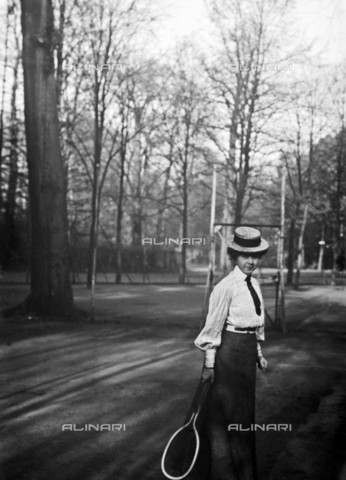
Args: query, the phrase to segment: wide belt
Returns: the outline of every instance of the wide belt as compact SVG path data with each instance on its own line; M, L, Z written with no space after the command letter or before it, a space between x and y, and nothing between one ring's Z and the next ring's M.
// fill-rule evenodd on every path
M258 327L249 327L243 328L235 327L232 325L228 325L227 323L226 328L226 330L231 332L240 333L255 333L257 328Z

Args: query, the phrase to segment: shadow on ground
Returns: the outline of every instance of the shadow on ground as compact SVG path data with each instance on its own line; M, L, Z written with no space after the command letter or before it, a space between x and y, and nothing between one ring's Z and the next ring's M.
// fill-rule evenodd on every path
M139 310L132 323L68 324L45 320L30 322L19 319L3 319L0 324L2 342L1 353L5 361L1 374L2 452L1 480L119 480L159 480L164 478L160 469L161 454L170 436L182 423L199 380L203 356L192 344L198 332L198 323L187 328L180 324L174 326L174 316L164 325L144 319ZM264 352L270 364L267 373L257 372L257 424L290 424L291 431L257 431L259 480L304 479L345 479L340 472L344 463L345 391L345 329L343 323L343 306L336 300L318 313L314 310L285 336L268 330ZM85 425L116 425L115 431L88 431ZM182 301L177 290L174 301L183 306L187 300L185 292ZM63 425L71 425L80 431L63 430Z

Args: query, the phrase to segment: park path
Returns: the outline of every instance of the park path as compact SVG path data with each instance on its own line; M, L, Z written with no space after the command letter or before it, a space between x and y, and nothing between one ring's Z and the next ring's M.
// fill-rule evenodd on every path
M111 480L159 480L164 478L160 470L160 458L166 442L183 420L200 376L203 354L192 346L198 330L203 289L166 286L169 290L148 286L151 290L129 286L126 290L128 297L119 294L115 302L107 289L100 291L99 323L68 325L58 321L42 319L28 321L3 319L0 324L2 336L1 351L4 364L1 375L0 409L3 421L1 430L2 452L1 480ZM302 299L305 318L293 316L288 333L283 335L268 328L264 350L270 365L266 373L257 372L257 424L292 423L292 431L257 432L260 480L302 479L311 480L345 480L346 476L341 471L345 462L345 414L346 330L344 308L345 296L342 290L323 290L324 295L311 289L310 300L315 299L309 311L306 305L306 295ZM116 424L119 431L62 431L63 424L72 424L80 428L86 424ZM82 306L88 299L87 294L81 289L76 291L77 302Z

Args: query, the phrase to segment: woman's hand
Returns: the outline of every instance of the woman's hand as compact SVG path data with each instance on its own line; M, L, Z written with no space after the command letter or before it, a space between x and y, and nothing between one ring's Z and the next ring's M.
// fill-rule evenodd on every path
M262 356L260 358L259 356L257 360L258 366L259 368L264 371L267 369L268 363L266 359Z
M215 375L214 368L208 368L204 367L202 373L202 380L207 381L211 381L213 384Z

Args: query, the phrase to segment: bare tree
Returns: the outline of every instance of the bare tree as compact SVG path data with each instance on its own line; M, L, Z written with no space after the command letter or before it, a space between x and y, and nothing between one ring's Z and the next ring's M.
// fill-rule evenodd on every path
M3 199L2 196L2 173L3 157L4 135L4 120L5 98L5 89L6 77L8 65L8 49L10 22L11 21L10 17L13 10L13 5L7 5L6 19L5 40L4 45L5 51L2 82L1 96L0 119L0 214L1 216Z
M329 218L333 227L332 232L333 266L332 273L332 283L335 284L336 271L338 258L346 253L346 218L345 214L346 204L346 128L345 124L346 112L346 85L345 81L346 75L346 69L345 64L336 67L329 77L329 87L330 123L332 126L332 132L335 138L335 145L331 152L333 169L331 168L332 183L328 185L328 189L330 201L330 214Z
M69 70L69 83L73 91L73 108L68 108L66 100L64 104L68 112L68 139L85 169L91 188L91 202L87 284L89 288L95 279L100 200L103 186L111 164L119 155L124 161L126 152L125 146L129 139L122 136L124 131L124 112L127 107L119 104L119 92L127 78L133 71L129 65L131 53L135 46L140 27L145 30L154 17L147 1L103 2L99 0L89 0L79 5L78 16L80 20L80 42L76 44L75 51L69 55L65 70ZM71 28L65 29L65 39L69 38L72 32ZM70 90L66 87L65 91L68 99Z
M208 134L215 147L220 159L219 171L224 178L224 186L221 190L224 196L224 206L223 221L240 224L251 202L263 194L262 190L264 167L270 163L270 153L276 140L272 135L273 124L271 120L280 108L285 77L284 73L289 67L289 61L296 53L294 49L288 47L289 37L287 30L290 9L292 2L280 1L232 0L225 2L218 0L211 0L208 4L210 8L210 16L216 28L215 33L220 42L214 49L214 56L204 60L204 67L211 86L211 95L214 105L208 127Z
M120 151L118 164L113 163L112 170L116 170L119 181L118 192L116 199L117 208L116 231L116 283L120 283L122 273L123 221L125 207L131 233L131 245L137 249L141 244L143 230L146 216L145 201L153 181L148 181L148 172L150 160L152 136L155 132L157 125L157 116L153 104L156 94L153 87L155 77L154 68L152 62L143 61L137 69L129 69L128 74L117 94L117 99L120 109L121 124L119 138Z
M15 223L16 199L17 187L19 170L18 161L18 130L19 128L17 114L17 97L18 85L19 67L21 56L21 52L17 44L18 50L13 69L13 82L11 96L10 136L9 157L9 167L8 186L5 206L4 223L4 238L2 248L2 254L5 261L8 257L8 250L14 237ZM16 37L18 43L20 38Z
M287 282L292 284L294 260L297 254L297 264L294 285L299 288L300 272L304 264L304 237L309 214L313 209L313 193L315 189L314 181L315 179L314 172L321 158L319 152L321 145L320 141L327 127L325 111L323 82L321 78L313 76L311 71L309 76L304 82L300 81L291 86L291 91L287 98L286 120L283 124L285 131L282 136L285 140L286 150L283 156L288 174L288 183L291 193L288 199L288 213L290 217L289 242L288 271ZM295 244L296 231L298 227L298 234L297 244Z
M167 188L169 178L175 186L176 194L170 197L169 207L177 210L181 217L181 237L186 239L189 235L188 227L189 223L189 195L193 185L195 163L197 158L201 158L201 151L204 140L202 133L206 115L205 102L205 96L199 82L195 80L197 66L193 69L191 57L191 47L183 44L177 52L177 58L170 75L170 81L166 86L165 95L167 108L161 109L162 119L159 133L162 141L161 147L163 156L168 162L163 192L165 204L167 200ZM186 243L182 243L178 252L181 257L179 263L179 283L185 283L186 277L187 250Z

